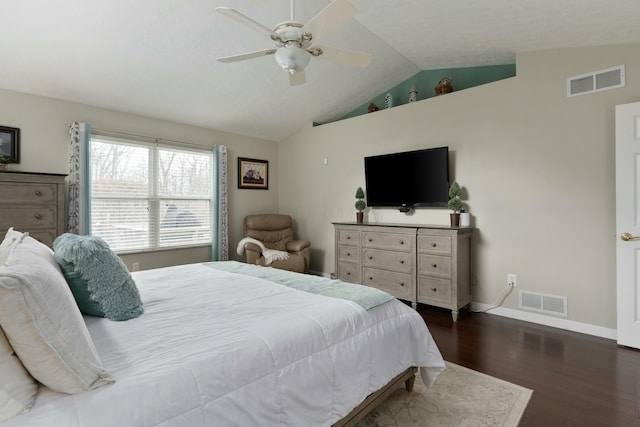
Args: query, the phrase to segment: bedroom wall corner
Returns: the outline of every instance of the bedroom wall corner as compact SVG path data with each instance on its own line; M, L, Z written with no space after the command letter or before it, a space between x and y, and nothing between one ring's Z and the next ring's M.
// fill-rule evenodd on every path
M354 194L357 186L365 186L363 156L449 145L452 156L452 178L465 188L466 200L475 224L473 266L473 302L491 304L505 287L507 273L518 274L518 290L567 296L569 307L567 321L584 323L609 330L616 327L614 105L637 101L640 93L640 43L522 53L517 58L517 77L317 127L306 127L280 144L279 207L297 218L299 231L311 241L314 248L311 269L328 274L334 271L334 241L332 221L355 221ZM615 66L626 64L627 87L570 98L566 97L566 78ZM445 209L422 209L409 216L390 209L366 209L366 220L372 222L447 224L449 211ZM519 310L517 292L511 292L503 305L504 309Z
M68 125L74 121L88 122L95 128L163 139L180 141L199 145L205 148L221 143L228 147L229 254L230 259L238 258L234 246L242 237L242 219L248 214L263 211L274 211L278 209L278 147L275 142L236 135L208 129L111 110L56 99L0 89L0 116L2 125L21 128L21 163L10 166L11 171L68 174L69 138ZM192 248L185 249L121 256L130 270L133 262L139 262L140 270L210 260L210 248ZM241 190L237 188L237 156L269 160L271 182L268 190Z

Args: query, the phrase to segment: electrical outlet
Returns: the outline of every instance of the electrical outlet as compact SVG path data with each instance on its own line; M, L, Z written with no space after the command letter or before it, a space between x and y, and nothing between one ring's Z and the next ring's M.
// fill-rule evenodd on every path
M512 274L510 272L507 276L507 283L509 287L516 287L516 274Z

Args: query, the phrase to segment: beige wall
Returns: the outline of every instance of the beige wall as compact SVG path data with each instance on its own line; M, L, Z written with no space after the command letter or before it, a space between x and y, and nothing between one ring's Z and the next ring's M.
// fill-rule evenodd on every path
M615 330L616 324L614 136L614 105L640 100L640 44L611 47L589 48L526 53L517 57L517 77L322 126L305 128L279 145L279 210L295 217L299 235L313 241L312 270L328 273L334 272L333 221L355 221L354 196L356 188L364 185L363 156L447 145L452 153L452 177L465 188L465 198L475 223L473 266L473 301L491 304L505 287L507 273L517 273L519 290L568 296L568 320ZM566 77L626 64L626 87L572 98L566 98ZM448 209L423 209L409 215L386 209L366 209L369 222L447 224ZM517 310L517 291L505 300L504 307Z
M242 237L242 218L247 214L261 212L272 212L277 210L278 192L277 186L278 172L277 143L239 136L196 127L184 125L47 98L29 95L0 89L0 125L21 128L21 163L9 166L12 171L59 173L68 173L69 124L75 121L90 123L94 128L186 142L210 147L217 143L228 146L230 258L237 258L234 247ZM132 262L139 262L142 269L210 260L210 248L196 248L136 255L122 256L129 269ZM269 160L271 184L269 190L237 190L237 157L249 157Z

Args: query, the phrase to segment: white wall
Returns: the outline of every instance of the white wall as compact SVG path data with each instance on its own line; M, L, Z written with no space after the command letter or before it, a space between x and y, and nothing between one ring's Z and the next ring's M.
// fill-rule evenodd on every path
M334 272L334 247L332 221L355 221L354 196L357 186L364 186L363 156L447 145L452 153L452 177L464 187L466 200L475 224L473 264L473 301L486 304L492 303L504 288L507 273L517 273L519 289L568 297L568 320L606 329L616 329L615 243L614 105L640 100L640 44L524 53L517 57L517 77L317 127L308 126L279 145L279 211L295 216L299 236L310 239L313 247L311 270L327 273ZM622 64L626 65L627 87L571 98L566 97L566 78ZM445 209L422 209L410 216L393 210L367 209L368 222L447 224L449 211ZM517 295L516 291L505 300L504 307L517 310Z
M185 142L211 147L215 144L223 144L228 147L229 183L229 209L230 257L239 259L235 251L235 246L242 237L242 218L251 213L276 211L278 198L278 167L277 144L273 142L234 135L216 131L164 121L47 98L9 91L0 89L0 125L21 128L20 164L10 164L10 171L54 173L68 174L69 124L75 121L90 123L94 128ZM210 248L199 248L122 256L129 269L132 262L139 262L142 269L210 260ZM237 157L248 157L268 160L271 173L269 190L237 190Z

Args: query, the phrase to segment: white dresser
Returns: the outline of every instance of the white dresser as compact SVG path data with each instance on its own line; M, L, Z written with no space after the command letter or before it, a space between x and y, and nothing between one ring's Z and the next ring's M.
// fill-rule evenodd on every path
M9 226L21 232L28 232L31 236L51 247L56 237L63 233L65 229L65 175L15 172L0 172L0 242L4 237Z
M471 303L471 271L470 264L472 227L459 227L395 224L374 224L334 223L336 264L336 277L341 280L375 287L413 304L422 303L452 310L453 321L457 321L458 310Z

